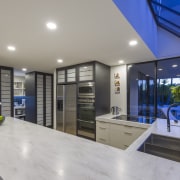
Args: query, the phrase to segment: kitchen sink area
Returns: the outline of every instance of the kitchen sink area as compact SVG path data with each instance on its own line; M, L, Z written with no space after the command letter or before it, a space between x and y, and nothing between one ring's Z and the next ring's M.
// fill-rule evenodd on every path
M165 136L154 134L150 134L150 135L139 148L138 151L139 151L153 155L164 158L178 162L180 162L180 139L172 137Z

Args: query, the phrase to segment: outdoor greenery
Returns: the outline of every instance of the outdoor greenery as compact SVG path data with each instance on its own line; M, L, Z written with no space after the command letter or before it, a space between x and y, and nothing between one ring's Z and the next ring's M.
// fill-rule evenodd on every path
M180 85L176 86L173 86L170 88L171 90L172 97L174 101L174 103L180 102Z

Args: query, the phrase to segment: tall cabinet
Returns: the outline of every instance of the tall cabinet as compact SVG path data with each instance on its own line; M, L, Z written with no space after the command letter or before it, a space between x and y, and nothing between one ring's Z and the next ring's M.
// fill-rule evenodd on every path
M27 96L26 105L26 121L28 121L44 126L49 127L53 127L53 76L54 75L45 73L37 72L31 72L26 74L25 87L26 85L26 98Z
M0 114L4 116L13 116L13 68L5 67L1 67L0 65Z
M61 85L76 84L77 86L77 105L76 103L77 110L76 135L95 140L96 138L96 123L95 118L100 115L110 113L110 67L106 65L96 61L92 61L85 63L79 64L67 67L59 68L57 70L57 85ZM58 115L56 118L58 124Z

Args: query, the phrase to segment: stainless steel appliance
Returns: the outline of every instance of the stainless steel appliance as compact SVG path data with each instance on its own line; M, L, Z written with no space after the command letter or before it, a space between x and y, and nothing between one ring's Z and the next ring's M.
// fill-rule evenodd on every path
M78 97L86 97L84 98L88 97L95 98L95 86L94 82L88 82L84 83L79 83L78 88Z
M77 125L76 127L77 117L77 101L76 103L77 95L77 89L76 84L73 84L69 85L57 85L57 113L56 118L57 120L56 129L70 134L76 135Z
M87 83L80 83L78 86L78 121L77 119L78 124L77 131L78 136L82 136L87 138L95 140L95 131L96 127L95 118L96 114L95 107L95 91L94 82L91 82Z
M120 113L121 109L119 107L115 106L114 105L111 109L112 114L114 115L118 115Z

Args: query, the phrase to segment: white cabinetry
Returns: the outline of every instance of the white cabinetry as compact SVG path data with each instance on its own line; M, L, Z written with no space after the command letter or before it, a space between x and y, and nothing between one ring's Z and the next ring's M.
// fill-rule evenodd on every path
M106 145L110 144L109 139L109 128L110 130L109 125L109 123L103 122L98 122L97 120L96 125L96 141L104 144L108 144Z
M96 141L101 143L105 144L122 149L126 149L128 147L144 132L147 128L141 127L136 127L132 125L127 125L111 123L107 122L97 121L96 124Z
M25 82L25 77L21 76L23 77L19 76L15 76L14 79L14 96L25 96L25 84L24 86Z

